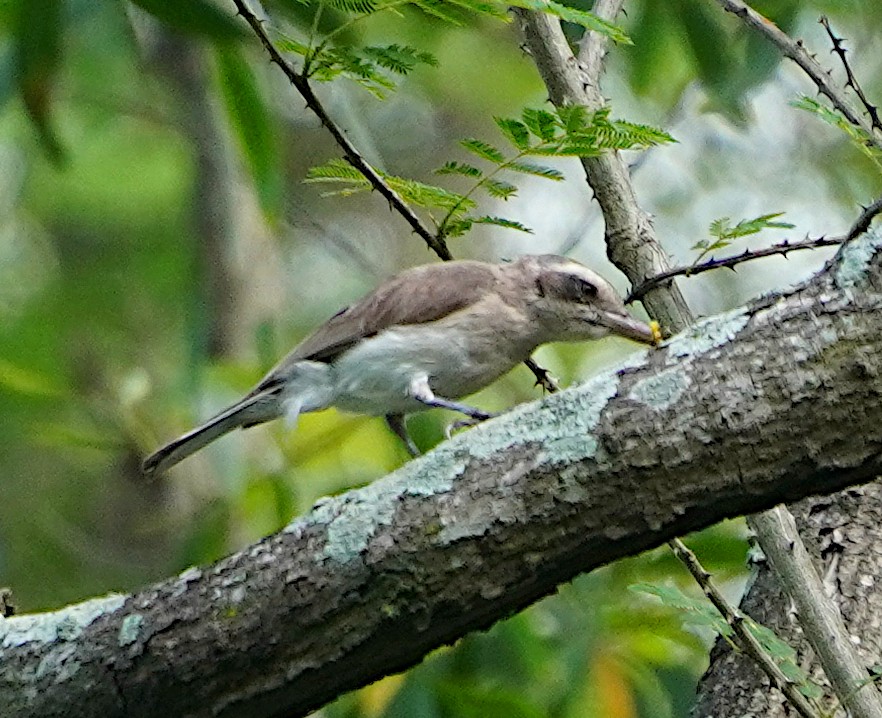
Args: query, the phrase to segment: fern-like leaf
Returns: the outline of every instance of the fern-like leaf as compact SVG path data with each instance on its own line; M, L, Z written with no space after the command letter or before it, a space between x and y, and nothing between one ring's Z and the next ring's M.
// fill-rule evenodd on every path
M417 206L429 208L438 208L448 212L464 213L476 207L474 201L459 194L442 188L378 171L380 175L390 188L400 195L405 202ZM372 184L357 170L343 159L333 159L323 164L309 169L305 181L309 183L341 183L347 186L342 189L333 191L326 194L350 195L358 192L372 189Z
M474 208L475 204L472 200L460 194L446 190L442 188L408 179L390 175L384 175L384 178L392 189L396 191L406 203L428 208L437 208L447 211L464 212Z
M308 170L306 182L330 182L337 181L350 182L354 181L370 184L359 171L346 161L342 159L332 159L322 165L314 166Z
M572 138L552 146L534 148L530 154L532 155L547 156L570 157L592 157L600 155L604 149L597 146L597 144L586 139L581 141L577 138Z
M496 164L500 164L504 162L504 156L502 152L491 144L474 138L470 138L461 141L460 143L463 147L477 156Z
M309 54L311 49L308 45L301 42L296 39L286 35L282 36L280 35L274 42L275 46L282 52L290 52L301 56L305 56Z
M552 113L542 109L525 108L522 113L522 120L529 130L532 133L542 141L550 141L554 139L558 129L558 120Z
M587 126L589 122L589 112L587 108L581 105L567 105L562 107L558 108L557 113L562 129L567 133L579 132ZM592 113L596 115L599 113Z
M543 177L555 181L560 181L564 179L563 173L556 169L550 167L527 162L515 161L507 163L506 169L521 173Z
M441 167L435 170L435 174L444 175L455 174L475 178L482 178L483 172L478 168L466 163L449 161Z
M466 217L467 218L451 219L445 223L443 233L445 237L459 237L467 233L472 227L474 223L474 219Z
M452 11L443 0L412 0L411 4L427 14L451 24L459 26L463 24L463 17L458 11Z
M475 224L481 224L492 225L515 230L527 233L532 234L534 230L519 222L505 218L494 216L484 216L470 219Z
M496 117L494 119L497 125L509 141L519 150L525 150L529 148L530 144L530 132L526 125L518 120Z
M517 187L510 183L495 179L486 179L482 186L491 196L506 200L511 197L517 194Z
M487 15L506 22L510 22L511 18L508 13L509 4L505 3L482 0L446 0L448 3L459 7L466 11L481 15Z
M343 12L361 14L367 14L377 11L376 3L372 0L321 0L330 7Z
M405 75L411 71L419 64L426 64L434 66L438 64L437 59L430 53L422 51L412 47L394 44L386 46L371 46L363 48L362 53L380 66L398 74Z

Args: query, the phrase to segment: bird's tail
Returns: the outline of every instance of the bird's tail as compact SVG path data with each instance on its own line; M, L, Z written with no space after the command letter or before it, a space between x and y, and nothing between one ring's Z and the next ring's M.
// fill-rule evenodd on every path
M256 393L227 408L200 426L179 437L160 448L143 461L142 470L146 476L152 476L165 471L221 436L237 428L262 423L282 416L283 409L278 390L274 388Z

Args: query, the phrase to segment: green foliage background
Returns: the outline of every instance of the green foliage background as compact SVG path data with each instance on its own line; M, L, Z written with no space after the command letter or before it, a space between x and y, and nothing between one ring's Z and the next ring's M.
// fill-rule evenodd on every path
M304 418L295 433L274 425L232 435L156 485L142 482L137 468L144 453L236 397L310 328L399 268L433 259L376 195L322 200L319 187L302 183L310 168L340 156L325 133L224 2L25 0L0 5L0 585L10 586L21 611L47 609L109 591L126 591L227 553L279 528L321 496L374 480L407 459L380 420L325 413ZM878 170L844 137L785 103L812 89L767 46L706 0L629 1L623 27L633 43L614 46L605 87L617 117L652 124L674 134L680 144L650 151L634 176L671 252L683 260L714 216L751 217L779 211L802 232L840 231L878 189ZM643 581L690 586L672 558L659 551L586 575L525 613L437 653L414 670L343 698L324 712L332 716L685 716L711 635L629 585ZM331 82L319 90L331 113L373 163L391 174L465 191L467 177L437 177L432 168L471 160L457 143L465 136L499 140L493 120L543 106L545 91L512 26L463 2L453 9L458 25L411 6L351 24L352 2L327 2L318 18L315 4L276 0L265 5L294 59L305 36L333 33L338 46L322 67ZM478 212L533 226L537 234L512 240L504 227L482 227L450 243L455 256L497 258L514 252L571 249L625 287L603 259L602 229L577 165L562 163L563 183L524 184L518 202L501 203L502 195L479 200ZM771 0L756 7L808 40L824 62L828 46L813 21L826 12L848 43L870 96L879 97L877 44L882 8L870 0ZM819 265L817 256L688 284L690 299L706 312L718 310ZM226 191L208 175L212 162L236 182L231 206L241 222L221 250L243 255L245 291L222 303L212 292L219 258L204 229ZM634 349L612 339L583 347L550 347L539 358L568 384ZM736 522L693 538L700 557L735 589L743 570L745 544ZM538 396L528 372L521 368L474 401L493 410ZM432 413L412 420L416 440L426 448L440 440L447 417ZM772 171L738 163L745 143L757 147ZM232 328L227 346L219 346L213 321L220 314ZM550 217L563 184L572 199L560 217ZM798 138L774 133L779 115L799 129ZM372 58L386 80L362 71ZM572 217L585 217L573 239Z

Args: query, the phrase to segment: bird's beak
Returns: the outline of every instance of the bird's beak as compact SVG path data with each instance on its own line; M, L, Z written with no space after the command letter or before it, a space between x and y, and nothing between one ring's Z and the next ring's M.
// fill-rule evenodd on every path
M617 314L606 312L602 312L600 319L600 323L610 329L612 333L639 342L650 344L655 344L658 338L656 332L647 324L634 318L627 314Z

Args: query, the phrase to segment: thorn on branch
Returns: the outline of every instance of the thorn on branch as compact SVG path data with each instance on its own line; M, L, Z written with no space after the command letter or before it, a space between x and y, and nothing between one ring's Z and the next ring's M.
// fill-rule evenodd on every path
M866 113L870 119L872 128L876 130L882 130L882 124L877 107L868 100L854 73L847 56L847 50L844 44L844 39L836 35L829 20L826 16L822 16L818 21L824 28L832 44L831 52L838 56L846 74L845 86L851 88L858 97Z

